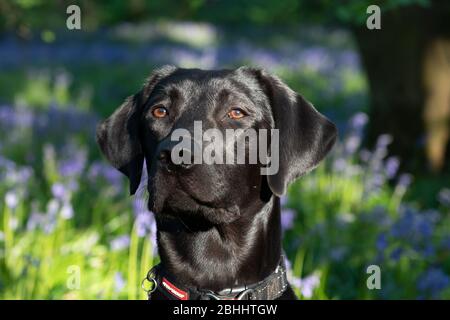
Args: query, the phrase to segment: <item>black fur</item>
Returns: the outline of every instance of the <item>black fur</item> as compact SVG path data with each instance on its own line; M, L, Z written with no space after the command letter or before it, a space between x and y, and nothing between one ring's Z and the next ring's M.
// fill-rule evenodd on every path
M158 229L157 240L161 261L169 273L184 285L219 291L224 288L262 280L276 268L281 253L280 196L285 193L289 183L314 168L333 146L337 134L336 127L300 95L294 92L276 77L260 69L244 67L233 70L208 71L196 69L184 69L167 66L155 71L139 93L129 98L113 115L98 126L97 140L103 152L112 165L129 177L131 195L135 192L139 184L145 159L148 172L149 209L154 212ZM167 170L167 159L161 155L174 145L170 141L170 133L177 128L193 130L193 120L202 120L204 129L217 128L223 131L227 128L280 129L280 168L277 174L270 176L261 176L259 164L236 164L194 165L176 170ZM249 115L237 121L224 116L231 107L244 108ZM161 119L153 118L150 111L154 105L162 105L169 110L168 116ZM290 299L296 298L290 287L281 298Z

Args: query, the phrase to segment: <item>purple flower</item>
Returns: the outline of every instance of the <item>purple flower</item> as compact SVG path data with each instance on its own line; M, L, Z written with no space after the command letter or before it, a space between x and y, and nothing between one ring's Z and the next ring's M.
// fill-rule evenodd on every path
M379 251L383 251L388 247L388 243L386 234L384 233L380 233L382 234L378 235L376 242L376 246Z
M17 193L12 191L8 191L5 195L5 203L7 207L11 209L15 209L17 206L19 202L19 198Z
M31 177L33 173L33 169L32 169L28 167L20 167L20 168L14 165L15 166L10 167L5 173L5 180L9 181L12 184L17 186L27 184L28 181Z
M424 272L419 278L417 283L417 287L419 291L432 297L433 298L437 298L440 292L445 289L450 285L450 279L448 275L444 273L441 269L435 267L431 267L431 268Z
M108 164L103 163L105 162L96 161L91 164L88 171L88 178L92 183L96 183L100 179L105 179L108 184L112 186L115 191L118 192L123 188L122 180L122 176L119 171Z
M401 174L398 180L397 186L404 189L407 189L412 182L412 175L408 174Z
M81 148L73 144L70 144L64 148L62 152L65 156L59 163L58 170L62 177L76 177L80 175L84 169L86 165L87 159L87 151L83 148Z
M408 242L408 244L418 246L420 243L429 242L430 238L433 234L435 225L439 216L436 212L430 211L419 212L409 207L401 208L402 212L400 217L393 225L391 231L392 236L398 239L402 239Z
M61 161L59 166L58 169L60 173L63 177L75 177L79 175L81 175L80 174L84 168L84 162L80 159L82 158L72 158L74 159L69 159Z
M292 270L292 265L290 261L287 257L286 254L283 253L284 262L286 269L288 272L292 271L291 268Z
M38 228L43 226L45 222L45 215L42 213L37 212L33 212L28 219L26 227L28 231L32 231Z
M368 121L368 117L365 113L359 112L360 113L356 113L350 120L350 125L352 129L357 130L361 130L364 128Z
M302 279L294 277L291 280L292 285L300 290L302 295L303 296L308 299L312 297L315 289L319 286L320 282L320 276L316 273L314 273Z
M404 249L399 247L396 248L392 251L390 256L394 261L398 261L401 257L403 255Z
M120 293L126 285L126 282L121 272L116 272L114 276L114 290L116 293Z
M60 207L59 202L55 199L51 199L47 204L47 214L51 215L56 217L56 215Z
M336 158L333 162L333 170L337 172L343 172L345 169L347 165L347 160L345 158L339 157L340 158Z
M52 194L56 199L61 200L65 200L69 199L69 193L66 187L61 183L54 183L51 188Z
M64 202L61 208L60 213L60 214L62 218L67 220L72 218L74 214L74 211L72 205L68 202Z
M282 195L280 198L280 204L282 207L286 206L288 202L288 198L287 195Z
M148 211L144 211L146 212L141 212L137 214L135 221L137 230L137 233L139 237L143 237L150 233L152 230L152 225L155 223L154 218L152 213Z
M385 178L382 174L378 173L374 173L372 177L372 188L373 186L376 190L377 189L381 187L382 187L385 182Z
M284 231L293 227L294 222L296 213L293 209L283 209L281 212L281 226L283 231Z
M423 256L429 258L427 257L432 257L435 253L436 252L435 248L432 243L427 243L423 249L422 250Z
M383 134L378 137L376 145L376 149L384 149L391 143L393 139L391 135L387 134Z
M357 135L353 134L352 134L348 136L344 142L344 146L345 150L348 154L354 154L360 146L361 144L361 137Z
M156 255L158 251L157 240L157 231L156 222L153 218L153 220L150 227L150 234L149 239L151 243L152 247L152 251L154 255Z
M130 237L127 235L123 235L113 239L110 243L111 249L114 251L119 251L128 248L128 247L130 243Z
M385 172L388 179L392 179L397 173L400 163L399 159L396 157L390 157L386 160L385 165Z
M138 190L132 202L134 215L137 216L142 213L146 213L148 212L146 199L145 198L144 194L138 194L139 190Z
M326 69L327 66L331 64L331 58L328 53L324 48L320 47L315 47L306 49L302 53L302 58L300 61L307 67L314 70L318 71Z
M366 149L364 149L360 151L360 158L363 162L368 163L370 160L372 156L372 153Z

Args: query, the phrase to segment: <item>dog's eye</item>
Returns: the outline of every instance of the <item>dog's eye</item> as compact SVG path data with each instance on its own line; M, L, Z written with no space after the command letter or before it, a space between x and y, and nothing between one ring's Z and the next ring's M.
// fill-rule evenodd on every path
M238 108L235 108L228 112L227 116L232 119L240 119L247 115L246 114L243 110Z
M164 107L160 106L158 106L154 108L151 113L156 118L163 118L168 115L168 110Z

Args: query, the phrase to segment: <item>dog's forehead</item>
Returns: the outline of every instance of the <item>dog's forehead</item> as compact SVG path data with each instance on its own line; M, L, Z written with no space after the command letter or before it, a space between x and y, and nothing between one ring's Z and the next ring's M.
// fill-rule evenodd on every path
M194 69L181 69L176 71L164 79L160 84L160 90L165 93L168 94L175 91L182 95L187 100L200 95L213 95L220 91L220 89L229 89L227 90L235 89L233 85L228 72L211 71Z
M182 69L178 69L166 77L157 84L155 91L169 96L175 92L187 101L201 96L209 99L213 99L222 92L225 91L235 96L252 100L256 99L261 95L254 80L249 77L242 76L234 70L225 69L221 70Z

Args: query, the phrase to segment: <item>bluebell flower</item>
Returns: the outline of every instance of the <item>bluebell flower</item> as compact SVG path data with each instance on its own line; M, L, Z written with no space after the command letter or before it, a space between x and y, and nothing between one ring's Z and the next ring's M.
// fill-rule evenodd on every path
M281 212L281 226L283 231L285 231L292 228L293 227L296 214L296 212L292 209L282 209Z
M51 199L47 204L47 210L45 216L45 223L43 227L45 233L52 233L54 230L56 226L58 215L59 209L60 211L60 206L59 202L55 199Z
M58 168L58 170L63 177L76 177L80 175L84 169L86 164L87 158L87 153L85 149L77 148L74 146L70 146L64 150L64 154L66 155L66 159L60 161Z
M353 116L352 117L349 122L350 124L350 129L357 130L362 130L365 126L369 120L368 115L362 112L358 112Z
M384 184L386 180L384 175L380 173L374 173L371 180L371 187L375 189L377 189L381 188Z
M12 170L7 171L6 174L5 180L10 182L12 184L18 186L26 184L32 176L33 172L33 169L29 167L19 167L15 166Z
M424 237L431 237L433 233L434 227L433 223L431 221L424 217L423 217L417 221L417 231Z
M366 149L362 149L359 154L360 156L361 161L365 163L368 163L372 157L372 153L368 150Z
M393 156L394 157L389 157L385 162L385 173L388 179L392 179L396 175L399 168L400 162L398 158Z
M70 194L66 187L61 183L56 183L52 185L51 189L53 197L54 197L59 200L67 200L70 198Z
M383 251L388 247L388 243L387 236L385 233L382 233L378 235L376 242L376 247L379 251Z
M118 194L123 188L123 181L122 176L119 171L110 165L100 161L96 161L91 164L88 170L87 175L88 179L93 183L97 183L100 179L104 179Z
M114 251L119 251L128 248L130 244L130 237L127 235L123 235L113 239L110 243L111 249Z
M391 259L395 260L393 261L398 261L402 256L404 252L404 249L400 247L395 248L393 251L392 251L390 255Z
M116 272L114 276L114 290L116 293L120 293L125 287L126 285L126 281L123 276L121 272Z
M288 273L291 272L292 272L292 265L286 254L283 254L284 264Z
M378 138L376 144L376 149L383 149L387 148L387 146L391 143L393 139L391 135L387 134L381 134Z
M403 188L403 189L407 189L410 185L412 182L412 176L409 174L405 174L407 173L400 175L399 180L398 178L397 186Z
M157 255L158 254L157 237L157 228L155 219L153 219L153 220L151 223L149 233L149 240L151 243L152 247L152 251L153 255Z
M19 202L19 198L17 192L10 190L5 195L5 203L7 207L11 209L15 209L17 206Z
M280 206L282 207L286 206L288 202L288 198L287 195L282 195L280 198Z
M382 228L390 227L392 224L392 220L387 211L386 212L386 208L378 205L373 208L369 213L361 215L361 220L376 224L377 225Z
M70 202L66 201L65 201L62 206L60 210L60 214L63 219L67 220L73 218L74 214L74 210Z
M40 227L44 226L45 222L45 216L43 213L37 212L32 212L29 217L27 221L26 228L28 231L32 231Z
M139 237L143 237L150 233L151 232L153 221L154 223L154 218L152 213L148 211L143 211L139 213L138 213L135 220L137 233Z
M318 287L320 284L320 277L318 273L314 273L302 279L297 277L293 277L289 280L294 287L299 289L302 295L303 296L308 299L312 297L314 292Z
M333 162L333 171L338 172L344 172L347 167L348 164L346 158L341 157L337 157Z
M419 276L417 283L417 287L420 292L432 298L438 298L439 294L445 289L449 287L450 283L450 277L440 269L436 267L431 267Z
M346 152L351 155L355 153L357 151L361 144L361 138L360 136L355 134L352 134L347 137L346 138L344 142L344 147Z
M422 250L423 255L426 259L427 258L431 257L435 255L436 250L433 244L431 243L427 243Z

